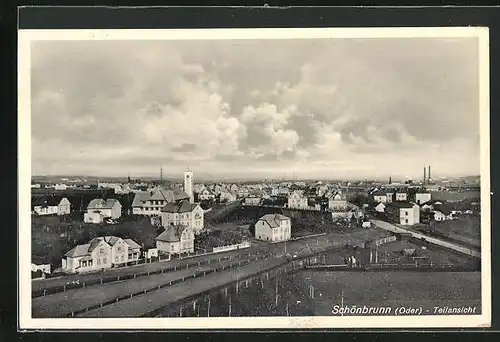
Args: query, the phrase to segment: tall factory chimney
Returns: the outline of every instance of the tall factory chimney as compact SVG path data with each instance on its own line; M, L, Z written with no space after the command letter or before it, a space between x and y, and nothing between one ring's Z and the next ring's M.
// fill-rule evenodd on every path
M430 183L431 179L431 167L429 164L428 169L428 180Z
M426 175L426 168L424 165L423 174L423 184L425 185L427 180Z
M389 184L392 184L392 179L393 178L389 177Z

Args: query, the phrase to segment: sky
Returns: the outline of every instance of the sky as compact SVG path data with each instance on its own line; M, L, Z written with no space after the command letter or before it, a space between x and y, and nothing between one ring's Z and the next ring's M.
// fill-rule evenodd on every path
M479 175L479 113L478 38L417 38L331 39L252 40L64 41L33 41L31 47L31 97L32 175L151 176L159 175L162 166L164 176L180 176L189 167L196 175L218 178L292 178L309 179L422 178L424 165L431 165L433 176Z

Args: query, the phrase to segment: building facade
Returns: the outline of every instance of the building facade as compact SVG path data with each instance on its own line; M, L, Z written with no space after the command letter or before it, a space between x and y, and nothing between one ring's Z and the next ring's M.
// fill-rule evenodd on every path
M195 203L191 203L186 200L178 203L170 203L165 206L162 210L161 216L162 220L162 225L165 229L173 225L175 226L180 225L186 226L192 229L192 231L196 234L200 233L204 228L204 211L199 204Z
M420 209L418 205L413 203L400 201L402 202L398 202L388 203L385 208L385 212L388 218L392 221L399 224L411 226L420 223Z
M307 209L308 207L308 198L298 191L293 191L288 197L288 208L301 209Z
M193 230L188 227L184 225L169 225L156 239L156 247L159 253L171 255L177 255L194 252L194 240L195 238Z
M279 214L268 214L263 216L256 222L255 227L255 236L257 239L272 242L277 242L289 240L291 237L291 219L283 215Z
M140 246L134 241L130 239L123 239L113 236L106 236L92 239L88 244L82 245L78 245L65 254L65 258L61 261L63 270L69 273L75 273L86 272L122 266L139 261L140 255Z

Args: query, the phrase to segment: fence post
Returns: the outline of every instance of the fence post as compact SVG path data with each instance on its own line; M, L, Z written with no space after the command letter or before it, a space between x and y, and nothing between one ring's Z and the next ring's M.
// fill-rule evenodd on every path
M43 292L43 296L47 295L46 294L46 289L44 289Z
M83 282L83 288L85 288L85 282Z
M117 281L119 281L120 277L121 276L117 276Z
M67 291L66 290L66 285L64 285L63 288L63 292Z
M102 286L103 282L103 278L100 279L100 283Z

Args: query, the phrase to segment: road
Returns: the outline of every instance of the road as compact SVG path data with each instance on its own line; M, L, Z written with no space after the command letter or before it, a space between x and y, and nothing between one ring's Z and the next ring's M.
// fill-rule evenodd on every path
M461 253L477 258L481 258L481 254L480 252L467 247L432 237L426 235L421 233L399 227L395 225L384 221L376 220L371 220L371 223L377 227L385 230L397 233L407 233L411 234L414 238L418 239L422 239L430 243L454 250Z
M89 283L97 281L104 277L108 278L131 275L147 272L155 273L163 269L178 268L184 268L186 264L193 265L199 262L203 264L209 261L214 261L220 258L232 258L246 252L250 252L250 249L245 249L198 256L167 261L156 262L114 269L109 269L103 272L101 271L93 273L69 275L56 278L51 278L32 281L32 291L33 293L56 288L62 292L60 288L73 282L85 283ZM251 247L251 252L259 251L265 249L261 246Z
M210 274L203 277L191 279L135 297L107 305L75 315L77 317L137 317L161 308L176 301L202 293L210 289L224 285L274 267L284 262L284 243L269 245L268 250L274 254L265 260L251 262L250 264ZM340 247L344 246L348 243L356 243L382 236L388 233L375 229L357 231L350 234L330 234L323 236L309 239L287 242L286 247L287 253L295 254L299 257L319 252L327 248ZM61 299L57 300L50 294L53 300L45 299L50 306L58 306Z
M123 296L140 293L146 289L153 289L159 286L168 286L169 283L184 279L196 274L200 276L205 272L209 273L215 270L219 270L223 267L226 268L233 264L237 264L257 255L246 256L242 259L236 258L232 260L226 260L202 266L188 267L183 269L162 274L157 274L150 276L141 277L134 280L127 280L71 290L50 295L34 298L32 302L32 313L34 317L44 318L47 317L63 317L68 315L109 301L113 301L117 298Z

